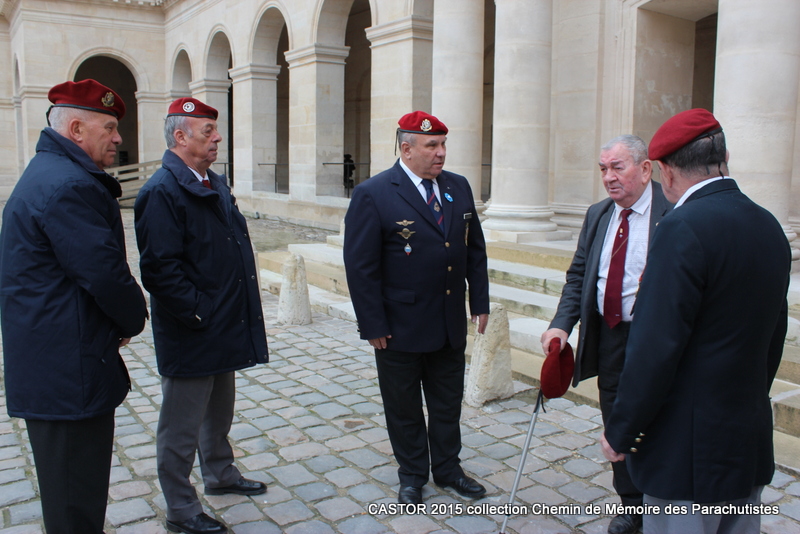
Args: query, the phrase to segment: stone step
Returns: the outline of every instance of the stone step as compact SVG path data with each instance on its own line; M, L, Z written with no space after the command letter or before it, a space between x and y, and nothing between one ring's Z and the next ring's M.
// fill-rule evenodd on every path
M487 241L487 257L504 261L547 268L565 272L570 265L576 248L576 241L562 241L544 242L526 245L496 241Z
M800 386L787 380L794 379L798 363L797 351L790 350L781 367L771 392L775 422L776 462L794 472L800 472ZM548 321L509 312L509 325L513 374L515 379L537 386L544 357L539 339L548 326ZM355 314L349 297L309 285L309 298L313 310L338 318L355 322ZM571 387L565 395L570 400L599 407L596 380L585 380L576 388ZM281 275L264 267L262 262L260 272L262 288L275 294L280 293ZM569 339L574 348L577 344L577 331ZM472 337L470 334L468 355L471 351Z

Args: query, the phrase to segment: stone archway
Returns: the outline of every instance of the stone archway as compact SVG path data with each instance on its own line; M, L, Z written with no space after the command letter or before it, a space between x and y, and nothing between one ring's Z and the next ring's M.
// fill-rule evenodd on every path
M349 55L345 61L344 120L343 152L351 155L356 167L352 177L352 184L356 185L370 176L370 155L371 137L370 126L371 104L371 50L365 31L371 24L371 12L368 0L354 0L349 13L345 34L345 46L349 47ZM346 187L347 193L350 187Z
M84 60L77 69L73 81L78 81L91 78L111 88L121 96L126 106L126 113L119 125L119 131L123 141L118 148L115 165L125 165L139 162L138 134L138 107L136 93L138 89L134 75L126 65L113 57L105 56L93 56Z
M178 52L173 63L172 76L172 82L170 90L170 100L174 100L183 97L191 96L190 86L192 78L192 67L187 51L181 48Z
M212 30L206 55L205 68L205 77L194 81L189 85L193 96L218 110L219 114L217 121L218 129L223 138L219 146L217 161L212 167L215 172L227 175L229 185L234 185L234 175L233 146L235 146L233 117L233 89L229 74L233 61L230 42L225 32L221 29Z

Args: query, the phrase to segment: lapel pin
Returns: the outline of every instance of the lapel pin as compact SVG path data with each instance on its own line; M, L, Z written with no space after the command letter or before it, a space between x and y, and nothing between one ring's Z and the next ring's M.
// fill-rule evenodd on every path
M453 202L453 198L452 197L449 193L445 193L445 195L444 195L447 201L452 202Z
M408 244L406 244L404 248L405 253L409 256L412 250L411 246Z

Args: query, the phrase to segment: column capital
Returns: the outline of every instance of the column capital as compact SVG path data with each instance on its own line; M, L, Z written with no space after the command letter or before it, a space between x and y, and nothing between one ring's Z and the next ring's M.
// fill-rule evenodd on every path
M433 41L433 22L430 18L413 15L408 17L403 18L384 24L367 28L366 35L371 44L371 48L375 48L381 46L412 39L416 39Z
M224 80L203 78L189 83L189 87L193 95L204 91L210 93L227 93L231 85L230 80Z
M335 46L314 44L304 47L288 51L284 55L289 64L289 68L293 68L313 63L324 63L340 65L345 65L345 60L348 56L350 47L346 46Z
M137 104L151 103L155 103L162 104L169 99L170 94L142 91L136 91L135 96Z
M250 64L239 67L229 69L229 73L231 77L233 84L255 79L269 81L275 81L280 73L281 67L278 65L269 65Z
M21 99L34 98L43 98L47 99L49 91L51 86L27 84L20 86L19 91L19 95Z

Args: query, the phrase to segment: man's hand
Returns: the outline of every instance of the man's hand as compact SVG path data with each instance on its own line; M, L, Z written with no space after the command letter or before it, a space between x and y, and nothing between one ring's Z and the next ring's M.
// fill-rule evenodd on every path
M611 462L615 462L624 461L626 455L618 453L612 449L605 437L605 434L603 433L600 438L601 445L603 454L607 460Z
M563 350L566 345L569 336L567 332L559 328L551 328L543 333L541 337L541 341L543 349L543 353L547 356L549 349L551 340L554 338L560 338L560 350Z
M488 321L488 314L482 314L478 315L471 315L471 321L473 324L477 324L477 332L480 334L484 334Z
M389 335L387 336L369 340L369 344L376 349L387 349L387 340L393 336Z
M128 344L131 340L131 338L122 338L120 341L119 348L123 347Z

